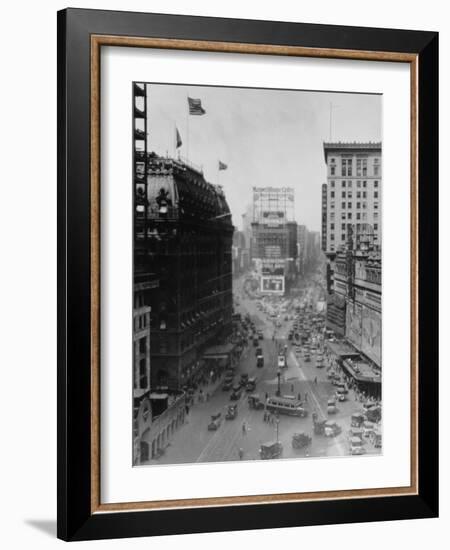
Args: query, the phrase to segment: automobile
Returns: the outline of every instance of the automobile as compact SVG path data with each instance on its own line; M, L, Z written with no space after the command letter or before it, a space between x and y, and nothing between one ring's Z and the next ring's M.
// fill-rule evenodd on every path
M351 426L357 428L361 427L365 421L365 416L361 413L355 413L351 415Z
M291 332L289 332L288 335L288 340L291 341L292 341L293 337L293 333Z
M226 420L233 420L237 417L238 411L237 404L232 404L234 405L228 405L227 410L225 417Z
M263 338L263 333L262 331L258 331L257 334L259 340L263 340L264 336Z
M229 391L231 389L232 385L232 380L225 380L223 384L222 385L222 391Z
M350 454L353 455L361 455L365 453L366 451L363 445L363 441L358 437L352 437L350 440Z
M305 362L310 362L311 360L311 356L309 352L305 352L303 358Z
M343 402L346 401L347 397L346 393L344 392L340 389L338 389L336 393L337 399L339 402Z
M252 409L259 410L264 409L264 403L261 399L259 395L260 394L252 394L248 396L248 404L250 409Z
M253 392L256 388L256 381L257 381L256 377L250 377L252 378L248 378L248 380L246 384L246 392Z
M264 366L264 356L262 355L258 355L257 358L256 366L259 368L265 367Z
M242 373L240 377L240 384L241 386L246 385L249 379L249 377L248 373Z
M333 399L329 399L327 403L327 413L330 414L335 414L337 413L337 409L335 400Z
M359 437L362 441L363 439L363 432L362 428L356 427L351 427L348 433L350 439L354 437Z
M324 435L327 437L334 437L338 435L342 432L342 428L335 422L326 421L324 428Z
M363 436L366 438L370 438L375 430L375 426L374 423L366 421L362 426L363 432Z
M347 385L343 382L341 382L336 384L337 390L339 392L341 392L345 394L348 394L348 390Z
M375 430L372 434L370 438L371 441L375 448L381 448L382 446L382 437L381 433L377 430Z
M271 441L261 445L259 451L260 457L262 460L279 458L282 454L283 449L282 444L278 441Z
M254 347L258 347L259 343L259 339L257 337L253 337L253 345Z
M310 435L304 432L300 432L298 433L294 433L292 437L292 447L295 449L300 449L308 446L311 444L312 438Z
M220 426L222 421L222 416L221 412L219 412L211 416L211 420L209 424L208 425L208 429L209 431L213 431L217 430Z
M239 400L241 396L242 391L241 389L241 385L239 384L233 386L232 391L230 395L230 400Z
M286 365L286 360L285 356L280 354L279 356L278 354L278 363L277 361L278 368L284 368L288 365Z
M318 368L324 368L324 362L323 358L320 358L316 359L315 367L316 366Z
M261 347L257 347L255 351L255 355L258 356L263 355L262 349Z

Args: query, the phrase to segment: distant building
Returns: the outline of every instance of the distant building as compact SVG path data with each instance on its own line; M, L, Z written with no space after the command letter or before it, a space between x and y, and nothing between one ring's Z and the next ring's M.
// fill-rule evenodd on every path
M253 187L253 221L251 225L252 232L251 239L251 256L259 267L260 287L260 292L264 294L274 294L283 295L287 289L296 277L295 263L297 256L297 225L294 219L294 188Z
M336 253L347 241L347 229L350 224L356 236L371 235L377 245L381 245L382 228L381 223L382 160L382 146L380 142L332 142L323 144L325 161L327 168L327 183L322 185L322 250L328 255Z

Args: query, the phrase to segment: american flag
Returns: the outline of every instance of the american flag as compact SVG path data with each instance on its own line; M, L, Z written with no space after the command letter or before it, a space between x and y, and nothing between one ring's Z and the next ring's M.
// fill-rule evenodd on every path
M188 97L189 114L192 115L196 115L200 116L206 114L206 112L203 108L201 104L201 100L199 99L192 98Z

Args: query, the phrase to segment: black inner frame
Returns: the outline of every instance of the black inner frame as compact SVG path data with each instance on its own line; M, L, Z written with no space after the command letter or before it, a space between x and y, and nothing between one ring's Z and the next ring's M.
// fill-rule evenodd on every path
M58 537L67 540L79 540L281 527L436 517L438 513L438 33L431 32L336 26L76 9L58 11L58 389ZM181 39L409 53L418 54L418 157L419 319L419 365L418 374L419 396L419 420L418 495L216 507L91 514L91 448L90 437L91 351L90 330L90 40L91 34Z

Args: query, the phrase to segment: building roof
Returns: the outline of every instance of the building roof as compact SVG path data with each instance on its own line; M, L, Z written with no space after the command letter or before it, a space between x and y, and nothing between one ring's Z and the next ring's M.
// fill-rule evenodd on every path
M381 154L382 146L382 142L341 142L323 142L325 162L327 162L327 157L329 153L346 152L358 152L379 151Z

